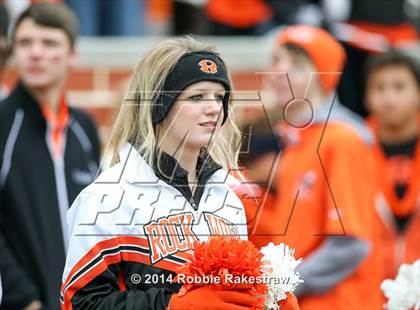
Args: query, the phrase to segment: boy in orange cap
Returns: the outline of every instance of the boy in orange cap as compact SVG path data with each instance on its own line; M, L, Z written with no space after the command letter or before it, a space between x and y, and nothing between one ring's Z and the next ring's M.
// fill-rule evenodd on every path
M382 238L376 241L386 250L384 278L394 278L400 265L404 263L411 263L420 258L420 115L420 66L415 60L396 52L389 52L369 59L366 66L367 83L365 96L367 108L371 114L367 122L375 134L375 145L374 150L376 173L384 199L378 207L381 221L379 226L383 233Z
M335 100L334 93L345 59L344 50L334 38L322 29L298 25L287 28L279 35L270 70L277 73L270 78L271 89L276 93L277 105L283 110L284 120L277 128L285 143L285 148L281 154L275 178L278 199L271 205L264 204L260 209L248 205L247 214L250 224L249 239L261 246L271 241L276 243L283 242L296 249L295 256L305 258L298 269L304 281L295 291L301 309L365 309L380 308L379 272L369 264L374 258L371 243L371 219L373 212L375 194L373 177L369 169L369 154L368 147L373 139L362 121Z

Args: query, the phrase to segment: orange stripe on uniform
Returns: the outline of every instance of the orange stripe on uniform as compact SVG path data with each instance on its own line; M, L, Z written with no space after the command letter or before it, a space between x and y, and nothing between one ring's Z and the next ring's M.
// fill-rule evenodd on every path
M140 255L141 254L132 255L135 253L127 252L125 253L119 250L114 254L103 257L101 261L86 273L83 275L68 287L67 287L74 275L90 263L104 250L116 248L123 244L136 245L140 246L144 248L148 248L148 242L146 239L137 237L117 237L111 239L105 240L97 244L74 266L63 284L61 289L63 294L64 302L62 309L71 309L71 299L77 291L107 269L109 265L117 263L124 259L131 260L146 264L150 264L149 256L144 254Z
M71 300L78 290L82 288L106 270L109 265L116 264L122 261L128 261L151 265L149 254L142 253L131 250L121 250L120 247L127 245L138 246L149 251L148 239L137 237L118 237L102 241L95 245L72 269L61 288L64 301L63 310L72 310ZM172 261L168 256L152 266L176 272L184 263ZM117 253L107 254L96 264L83 274L74 280L73 277L96 259L102 251L115 249ZM173 258L187 261L191 260L191 252L180 252L172 255ZM124 279L124 275L120 271L118 281L120 290L123 291L127 289Z

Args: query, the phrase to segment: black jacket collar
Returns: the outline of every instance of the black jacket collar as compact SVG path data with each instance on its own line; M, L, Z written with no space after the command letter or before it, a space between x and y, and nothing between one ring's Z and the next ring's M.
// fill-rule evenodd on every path
M15 102L19 106L32 117L35 117L44 119L41 109L40 104L32 95L20 80L10 95L11 100Z
M165 152L163 152L160 161L160 166L161 172L158 168L157 163L157 154L154 159L154 171L157 177L175 188L182 193L184 197L188 200L195 209L197 209L206 184L210 177L218 170L222 168L219 164L216 163L208 153L206 153L198 158L196 169L197 173L198 182L193 196L188 181L188 172L180 166L179 162L173 157Z

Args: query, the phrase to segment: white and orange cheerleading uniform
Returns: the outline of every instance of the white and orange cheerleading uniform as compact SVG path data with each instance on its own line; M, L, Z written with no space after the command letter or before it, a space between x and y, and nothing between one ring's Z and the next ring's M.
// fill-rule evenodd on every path
M83 190L68 212L69 235L70 240L61 293L62 309L166 309L171 295L178 292L181 285L172 281L178 268L188 262L194 241L206 241L210 235L235 235L247 240L246 218L241 200L232 188L241 183L221 168L208 154L198 158L197 166L198 184L193 196L188 184L187 172L179 166L176 160L165 152L161 159L163 174L150 167L134 147L127 143L120 151L120 162L102 173L95 182Z

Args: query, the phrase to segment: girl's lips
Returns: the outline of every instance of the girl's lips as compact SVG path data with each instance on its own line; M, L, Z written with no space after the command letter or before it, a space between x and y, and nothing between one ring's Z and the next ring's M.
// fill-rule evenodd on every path
M208 132L214 133L213 132L215 131L216 127L216 122L205 122L207 123L202 123L198 125Z
M211 122L200 123L199 125L203 127L210 127L212 128L216 126L216 122L210 121Z

